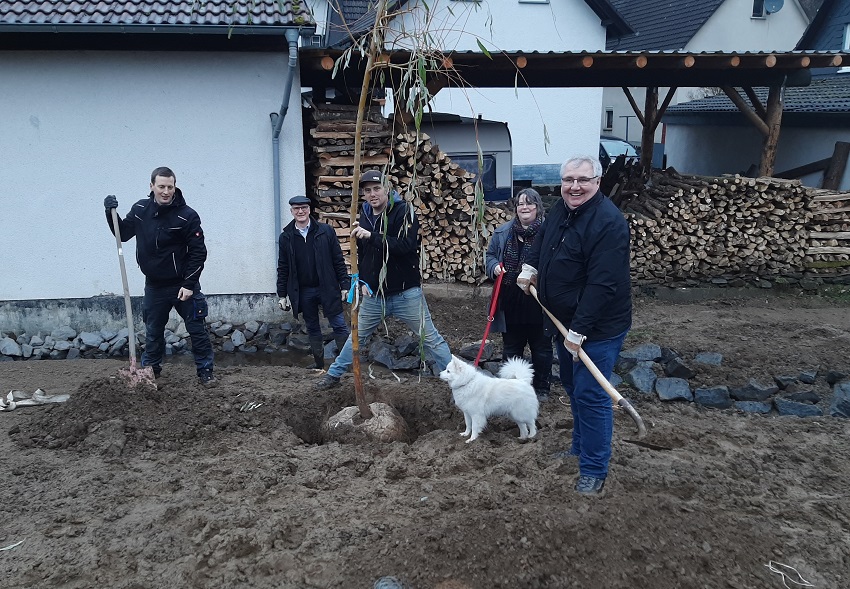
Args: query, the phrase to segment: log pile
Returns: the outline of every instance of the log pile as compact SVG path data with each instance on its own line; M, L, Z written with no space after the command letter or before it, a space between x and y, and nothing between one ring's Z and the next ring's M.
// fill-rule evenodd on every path
M812 217L807 226L808 241L806 245L804 264L807 276L820 278L829 281L846 281L850 276L850 192L841 192L819 189L810 189Z
M475 186L466 171L455 163L423 134L418 141L415 135L393 132L390 124L369 112L369 124L365 125L362 135L364 149L361 171L372 169L385 170L391 183L404 199L415 207L419 218L422 241L422 279L435 281L479 283L483 280L483 261L487 240L495 228L510 217L501 207L483 206L483 225L475 222ZM317 203L320 219L335 228L347 258L349 249L351 192L354 172L354 123L357 107L337 105L315 105L311 113L312 120L307 139L308 153L312 153L307 179L308 195Z
M632 230L632 280L638 284L663 284L681 281L716 282L726 279L800 274L807 253L806 226L812 215L808 205L807 189L798 181L773 178L746 178L738 176L710 177L683 175L670 170L666 172L653 172L648 181L637 190L617 191L619 205L628 219Z

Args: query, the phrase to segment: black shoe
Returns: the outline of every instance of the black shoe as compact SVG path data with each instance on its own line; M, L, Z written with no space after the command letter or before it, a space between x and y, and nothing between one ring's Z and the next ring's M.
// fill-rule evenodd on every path
M199 378L200 384L206 388L212 388L218 386L218 381L211 370L207 369L208 370L202 370L199 374Z
M340 385L340 378L326 373L313 387L317 390L324 390L336 387Z
M586 475L580 475L575 485L575 491L581 495L598 497L602 496L605 482L605 478L598 478Z
M160 378L162 371L161 367L153 367L152 369L154 376L156 379Z
M535 392L539 402L547 402L550 398L549 391L541 388L535 388Z

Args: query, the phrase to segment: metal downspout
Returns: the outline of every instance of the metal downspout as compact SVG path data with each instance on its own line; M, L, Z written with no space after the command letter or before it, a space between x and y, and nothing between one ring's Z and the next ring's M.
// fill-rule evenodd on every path
M274 214L275 218L275 252L277 252L277 239L281 232L282 228L281 218L282 208L280 182L280 146L279 137L284 120L289 107L290 97L295 73L298 63L298 39L300 32L296 29L286 29L285 34L289 48L289 56L285 87L282 102L279 113L271 113L273 161Z

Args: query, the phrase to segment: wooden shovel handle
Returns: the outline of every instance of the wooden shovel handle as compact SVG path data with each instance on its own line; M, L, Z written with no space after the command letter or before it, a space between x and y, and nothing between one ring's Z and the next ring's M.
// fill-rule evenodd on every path
M643 438L646 434L646 429L642 419L637 412L632 406L610 383L601 372L592 360L580 346L578 352L578 357L600 385L610 397L614 403L626 410L635 422L638 428L638 437ZM568 337L568 329L540 302L535 285L529 285L529 290L531 294L565 339Z

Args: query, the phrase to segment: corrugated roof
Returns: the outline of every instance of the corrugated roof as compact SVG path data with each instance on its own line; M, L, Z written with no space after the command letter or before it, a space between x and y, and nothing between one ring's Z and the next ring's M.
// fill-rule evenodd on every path
M815 79L809 86L793 87L786 87L784 94L783 113L850 113L850 74L839 74L839 75ZM721 112L738 112L737 108L726 95L724 94L678 104L667 109L667 114L683 114ZM768 88L753 88L756 95L763 105L767 102ZM752 107L751 101L743 94L741 95L745 102Z
M61 1L0 1L0 24L11 25L105 25L128 26L132 25L183 26L295 26L316 24L305 1L271 0L168 1L85 2Z
M608 40L606 48L610 50L628 50L632 51L651 50L668 50L683 49L690 40L714 13L725 0L611 0L613 5L635 31L634 35Z

